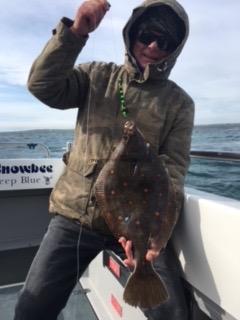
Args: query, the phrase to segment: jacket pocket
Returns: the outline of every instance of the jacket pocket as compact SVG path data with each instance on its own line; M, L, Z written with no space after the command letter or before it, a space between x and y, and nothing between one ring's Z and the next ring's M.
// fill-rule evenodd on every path
M74 216L82 216L86 215L86 211L90 198L93 185L96 178L97 172L97 161L93 160L89 160L82 165L77 168L69 163L64 173L60 178L56 185L52 194L52 199L58 208L60 208L62 212L70 212L74 213ZM89 220L85 222L89 225ZM91 220L91 217L88 218Z
M75 161L69 162L68 167L71 171L76 173L77 174L87 178L89 177L90 178L96 171L98 165L98 161L94 159L90 159L86 161Z

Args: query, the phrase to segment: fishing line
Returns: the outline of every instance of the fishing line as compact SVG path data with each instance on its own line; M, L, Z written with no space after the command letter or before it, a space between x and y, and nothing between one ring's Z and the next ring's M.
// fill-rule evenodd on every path
M112 37L111 42L113 50L113 54L115 58L115 63L117 63L117 52L120 50L117 50L117 41L116 43L117 36L116 29L114 23L114 18L113 11L110 9L107 14L108 14L110 22L111 28Z
M88 159L88 155L89 135L89 131L90 113L91 113L92 117L94 117L94 112L90 112L91 111L92 90L91 81L90 76L89 78L89 93L87 97L88 101L87 104L86 125L86 141L85 148L83 156L83 164L82 173L84 189L86 190L86 180L84 179L87 179L84 174L85 171L87 166L91 159ZM77 270L76 281L76 285L78 284L81 289L80 282L79 284L80 270L80 247L82 236L82 232L83 228L81 220L79 226L79 231L77 245L77 254L76 252L77 258ZM81 290L82 289L75 291L75 294L80 294Z
M91 84L92 80L89 76L89 93L87 98L88 100L87 104L86 119L86 141L85 148L83 156L83 175L84 177L84 172L88 165L92 165L92 161L94 161L97 159L89 159L88 147L89 145L89 133L90 115L94 123L95 123L94 118L95 114L94 110L96 102L92 103L93 89ZM81 221L79 231L77 245L77 269L76 282L76 286L78 283L80 287L79 279L80 273L80 243L81 245L83 227ZM114 52L115 56L117 56L116 44L114 34L113 36L114 42L113 40ZM94 40L92 44L92 50L94 56L96 51ZM114 33L113 22L113 18L111 14L110 15L110 19L112 26L112 30ZM83 182L85 187L86 185L85 176ZM82 290L78 290L75 294L79 294Z
M79 263L80 257L80 252L79 252L81 240L82 232L82 225L80 222L79 235L78 233L77 249L77 254L76 252L77 258L77 270L76 281L76 285L79 284L80 270L79 271L80 267L80 261ZM80 290L78 290L73 293L78 294L80 293Z
M83 183L85 188L86 184L84 173L86 167L88 156L89 133L89 124L90 116L91 102L92 92L91 85L91 81L89 78L89 93L87 107L87 113L86 133L86 142L85 149L83 157ZM77 258L77 269L76 282L76 286L77 284L80 286L79 280L80 272L80 246L81 242L82 234L83 227L81 222L80 221L79 227L79 231L77 245L77 254L76 252ZM79 290L75 291L75 294L79 294L81 291L82 290Z

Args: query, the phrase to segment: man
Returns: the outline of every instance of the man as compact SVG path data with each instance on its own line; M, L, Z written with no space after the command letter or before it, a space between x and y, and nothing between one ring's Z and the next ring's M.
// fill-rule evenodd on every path
M121 67L113 63L94 62L79 65L74 68L75 61L88 39L90 33L95 30L109 9L109 4L104 0L90 0L82 3L76 14L74 22L64 17L52 34L53 36L33 65L30 73L28 85L31 92L45 104L57 109L79 108L74 141L65 171L57 183L50 197L50 210L54 215L31 267L24 287L16 307L15 320L39 319L54 320L65 305L70 294L79 278L92 259L102 250L108 248L121 255L123 251L117 240L113 238L100 212L94 196L94 183L101 169L121 137L123 125L126 120L134 120L154 151L159 153L159 161L164 161L176 190L178 212L182 206L184 177L187 171L193 121L193 101L184 91L167 78L188 36L188 18L182 7L174 0L148 0L134 11L123 31L126 48L126 61ZM188 315L186 304L179 280L172 262L171 252L167 249L159 254L159 249L153 246L148 251L146 258L154 261L156 269L164 280L170 295L169 301L152 310L144 310L150 319L179 320L187 319ZM131 248L131 242L121 238L120 242L127 255L126 263L130 266L134 264Z

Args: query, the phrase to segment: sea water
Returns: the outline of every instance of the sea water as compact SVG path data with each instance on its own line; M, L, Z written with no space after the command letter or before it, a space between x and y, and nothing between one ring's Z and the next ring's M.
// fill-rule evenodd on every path
M11 132L0 132L0 159L19 158L41 158L49 156L47 151L43 149L42 145L47 146L51 157L56 158L62 157L62 155L66 149L67 143L73 141L74 134L74 130L29 130L31 131ZM240 162L224 161L200 159L192 158L186 180L186 186L192 187L215 194L221 195L240 200ZM196 126L193 132L192 145L191 149L195 151L215 151L240 153L240 124L225 124L219 125Z
M211 160L192 158L188 173L186 180L186 185L194 188L216 194L240 200L240 162ZM218 125L196 126L193 131L192 144L191 149L195 151L206 151L227 152L240 153L240 124L221 124L223 125Z

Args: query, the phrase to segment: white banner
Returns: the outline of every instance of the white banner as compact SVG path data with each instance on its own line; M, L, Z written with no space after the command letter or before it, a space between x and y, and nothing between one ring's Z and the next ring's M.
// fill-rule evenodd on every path
M61 159L53 159L50 158L46 159L0 159L0 190L11 190L34 189L42 189L51 188L54 186L63 170L65 165Z

